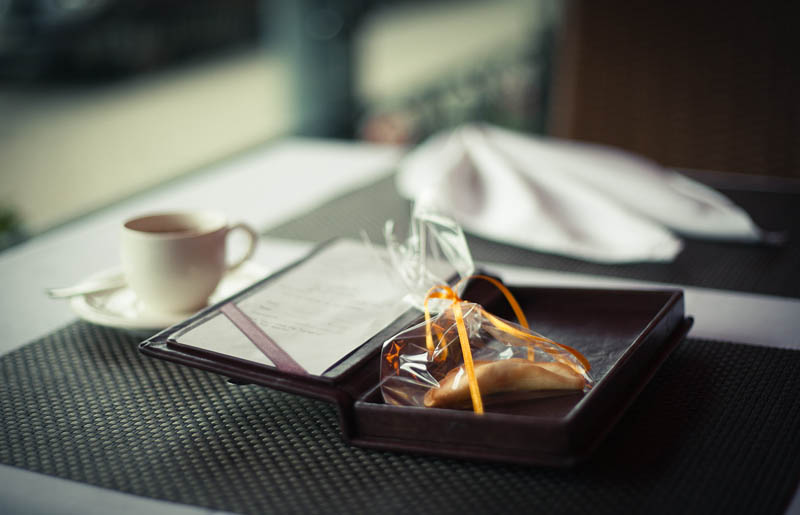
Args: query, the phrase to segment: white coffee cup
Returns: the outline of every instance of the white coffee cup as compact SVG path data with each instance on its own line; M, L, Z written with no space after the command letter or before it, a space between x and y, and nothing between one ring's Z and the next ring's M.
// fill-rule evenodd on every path
M230 224L224 215L216 212L194 211L155 214L133 218L124 223L121 236L121 255L123 271L129 286L146 307L158 312L186 313L195 311L205 306L225 273L238 267L252 255L256 248L257 234L250 226L242 223ZM240 229L248 235L249 245L243 255L232 263L226 264L227 237L231 232Z

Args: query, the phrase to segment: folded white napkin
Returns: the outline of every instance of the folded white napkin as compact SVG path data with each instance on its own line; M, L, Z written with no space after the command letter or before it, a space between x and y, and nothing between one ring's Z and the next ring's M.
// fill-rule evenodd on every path
M467 231L491 240L597 262L612 263L647 261L670 261L681 251L682 243L675 233L695 237L759 242L762 233L745 212L721 194L699 183L641 157L609 147L524 135L487 125L467 125L434 136L409 154L401 163L397 183L400 194L426 204L454 218Z

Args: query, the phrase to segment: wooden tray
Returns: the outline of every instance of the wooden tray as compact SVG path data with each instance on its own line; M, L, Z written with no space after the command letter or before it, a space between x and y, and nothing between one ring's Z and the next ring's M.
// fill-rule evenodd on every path
M522 287L509 286L535 331L583 351L592 364L595 386L587 393L576 393L487 408L483 416L467 411L385 405L378 388L380 350L384 341L421 319L419 313L411 309L320 376L296 375L265 365L247 362L176 344L168 336L190 324L196 323L228 302L268 284L278 273L139 344L144 354L225 375L235 382L257 384L332 402L338 407L342 436L355 445L387 450L417 452L462 458L503 461L553 466L570 466L586 458L610 430L691 327L691 319L684 316L684 300L682 290L623 290ZM477 281L464 292L464 298L484 305L490 312L513 320L500 294L486 282Z

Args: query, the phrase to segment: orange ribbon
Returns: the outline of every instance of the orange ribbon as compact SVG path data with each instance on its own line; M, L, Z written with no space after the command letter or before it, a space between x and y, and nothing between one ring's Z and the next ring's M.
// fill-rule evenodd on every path
M522 331L488 312L478 305L480 312L498 329L528 342L528 360L535 361L535 347L542 349L556 360L566 364L581 374L589 370L591 366L587 359L576 349L553 341L547 338L531 333L527 320L519 304L507 287L496 279L482 275L474 275L463 279L453 288L446 285L433 286L427 293L424 304L424 310L426 326L426 344L430 358L445 360L448 354L447 346L441 348L438 355L435 354L436 347L434 343L433 332L436 332L437 342L442 342L445 332L436 324L432 324L428 303L430 299L442 299L451 301L449 308L453 311L468 379L471 398L474 412L480 414L484 412L478 383L475 374L474 365L462 308L463 301L456 292L462 281L472 279L482 279L491 283L501 291L509 303L520 325L530 331ZM562 349L575 357L581 365L582 369L570 360L563 359L563 353L551 346Z

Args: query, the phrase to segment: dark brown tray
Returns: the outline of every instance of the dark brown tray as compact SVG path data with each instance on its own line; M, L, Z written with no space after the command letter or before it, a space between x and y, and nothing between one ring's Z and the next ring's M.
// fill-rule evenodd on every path
M577 348L588 357L593 366L592 374L597 382L588 393L576 393L499 406L489 406L482 417L467 411L401 407L384 404L377 386L355 401L356 432L350 438L353 443L366 447L431 453L462 458L472 458L555 466L570 466L587 457L618 420L691 327L691 319L685 319L682 291L641 291L529 288L510 287L520 302L532 328L549 337ZM493 311L503 313L502 304Z
M356 445L380 449L426 453L463 458L493 460L553 466L570 466L587 457L622 415L691 326L691 319L684 317L683 293L679 290L618 290L509 287L523 308L533 330L576 348L589 357L596 385L587 393L577 393L489 407L482 416L468 411L393 406L384 404L378 387L380 349L384 341L421 318L417 312L409 311L320 376L302 376L284 372L270 366L241 361L179 345L169 340L170 334L203 318L224 304L268 283L277 274L261 281L252 287L141 343L140 351L149 355L225 375L235 382L258 384L289 392L326 400L337 404L343 437ZM501 296L487 283L479 281L469 287L463 297L482 304L493 313L513 320Z

